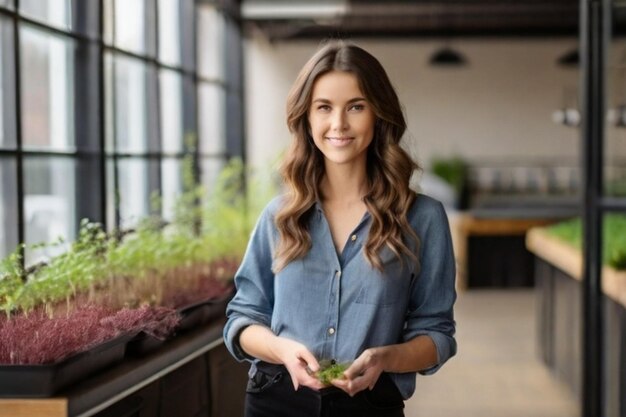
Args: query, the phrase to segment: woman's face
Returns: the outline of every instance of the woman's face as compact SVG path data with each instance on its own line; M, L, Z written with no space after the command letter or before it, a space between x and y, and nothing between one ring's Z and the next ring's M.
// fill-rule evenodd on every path
M312 137L316 146L324 155L326 164L366 164L367 149L373 139L375 122L376 118L372 108L359 87L357 78L349 72L333 71L320 76L314 83L308 117Z

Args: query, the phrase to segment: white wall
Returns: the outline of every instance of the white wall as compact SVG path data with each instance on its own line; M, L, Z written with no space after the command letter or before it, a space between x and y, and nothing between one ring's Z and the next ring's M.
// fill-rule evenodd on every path
M428 66L429 56L444 43L437 40L364 40L355 42L375 55L387 70L405 107L409 131L406 137L413 154L421 164L426 165L432 156L459 154L471 159L552 158L579 158L579 130L555 124L551 118L554 111L563 106L564 89L576 92L579 72L556 65L557 58L577 45L575 39L532 40L469 39L453 41L452 46L465 54L469 61L467 67L451 69ZM245 41L245 77L248 160L252 166L263 166L276 159L290 139L284 120L286 95L300 68L320 44L312 41L269 42L260 35L253 35Z

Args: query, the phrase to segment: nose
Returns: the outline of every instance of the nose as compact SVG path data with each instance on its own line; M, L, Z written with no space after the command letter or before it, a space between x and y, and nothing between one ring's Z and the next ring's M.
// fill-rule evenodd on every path
M348 129L348 122L346 113L343 111L339 110L339 111L334 112L332 119L331 126L333 131L342 132Z

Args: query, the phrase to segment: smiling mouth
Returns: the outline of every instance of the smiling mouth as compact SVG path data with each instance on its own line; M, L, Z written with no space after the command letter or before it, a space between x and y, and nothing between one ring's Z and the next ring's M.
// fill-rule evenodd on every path
M326 137L326 140L330 141L331 143L338 144L346 144L350 142L355 138L353 137L344 136L342 137Z

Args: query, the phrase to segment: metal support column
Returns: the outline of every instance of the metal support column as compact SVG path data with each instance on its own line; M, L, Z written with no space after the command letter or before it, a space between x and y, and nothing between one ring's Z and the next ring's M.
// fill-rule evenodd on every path
M602 262L602 191L603 183L602 172L604 132L604 77L606 49L606 23L605 5L602 0L580 0L580 41L582 69L581 73L582 101L582 121L581 132L582 136L583 226L583 252L585 260L583 274L583 324L582 405L581 417L604 417L603 397L604 395L603 318L601 278Z

